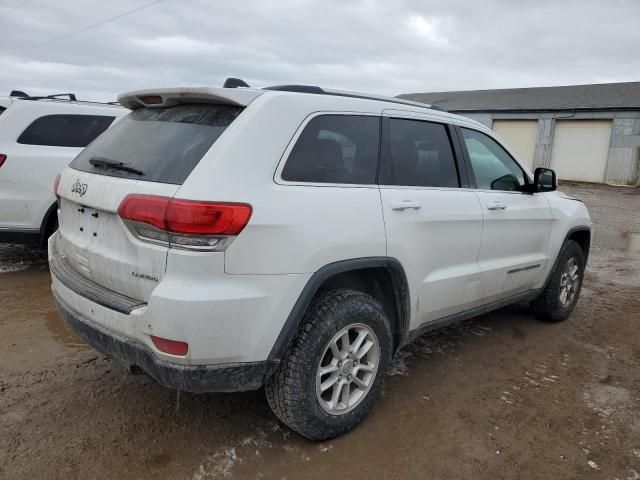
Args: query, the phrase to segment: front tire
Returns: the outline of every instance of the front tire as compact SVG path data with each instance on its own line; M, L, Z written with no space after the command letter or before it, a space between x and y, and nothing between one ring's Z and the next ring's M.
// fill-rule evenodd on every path
M564 320L571 314L578 300L582 285L586 263L584 253L580 245L572 240L568 240L562 247L558 255L557 261L548 283L539 297L530 303L535 315L546 321L557 322Z
M274 414L284 423L308 439L321 440L336 437L349 431L365 418L373 406L380 392L391 357L391 334L388 321L381 305L376 299L359 291L341 289L324 292L313 301L302 322L278 369L266 386L267 400Z

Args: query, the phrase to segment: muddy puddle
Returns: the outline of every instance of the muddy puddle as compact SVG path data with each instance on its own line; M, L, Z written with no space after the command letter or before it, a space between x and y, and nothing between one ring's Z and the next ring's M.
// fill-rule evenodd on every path
M631 254L640 253L640 232L624 230L618 230L599 228L597 225L594 229L593 245L598 247L616 249L631 253Z
M53 310L44 315L44 325L51 335L54 340L62 346L81 350L90 349L90 347L67 326L62 319L57 311Z
M7 244L0 244L0 274L5 273L21 271L25 270L32 266L46 264L47 260L47 254L46 250L36 249L32 247L19 245Z

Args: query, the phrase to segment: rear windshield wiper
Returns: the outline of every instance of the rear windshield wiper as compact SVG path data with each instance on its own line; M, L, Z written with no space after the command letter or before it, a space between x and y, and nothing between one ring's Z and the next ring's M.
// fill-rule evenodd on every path
M124 171L143 176L144 172L135 168L126 165L122 162L119 162L101 157L94 157L89 160L89 163L95 167L111 168L114 169Z

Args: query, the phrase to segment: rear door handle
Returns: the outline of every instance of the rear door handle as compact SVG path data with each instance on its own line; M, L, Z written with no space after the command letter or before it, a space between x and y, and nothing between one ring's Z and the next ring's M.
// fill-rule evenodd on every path
M507 205L501 201L495 200L496 201L492 201L487 204L487 209L492 210L503 210L507 208Z
M421 204L415 201L405 200L403 201L391 202L391 206L392 210L397 211L402 211L408 209L413 209L417 210L421 208Z

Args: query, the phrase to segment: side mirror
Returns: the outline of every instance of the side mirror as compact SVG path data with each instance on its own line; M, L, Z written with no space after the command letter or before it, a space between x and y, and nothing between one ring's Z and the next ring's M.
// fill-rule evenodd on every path
M514 175L509 173L495 180L490 184L491 190L512 191L518 190L520 186L518 180Z
M551 169L542 167L536 168L534 173L533 192L544 192L555 191L557 188L557 177L555 171Z

